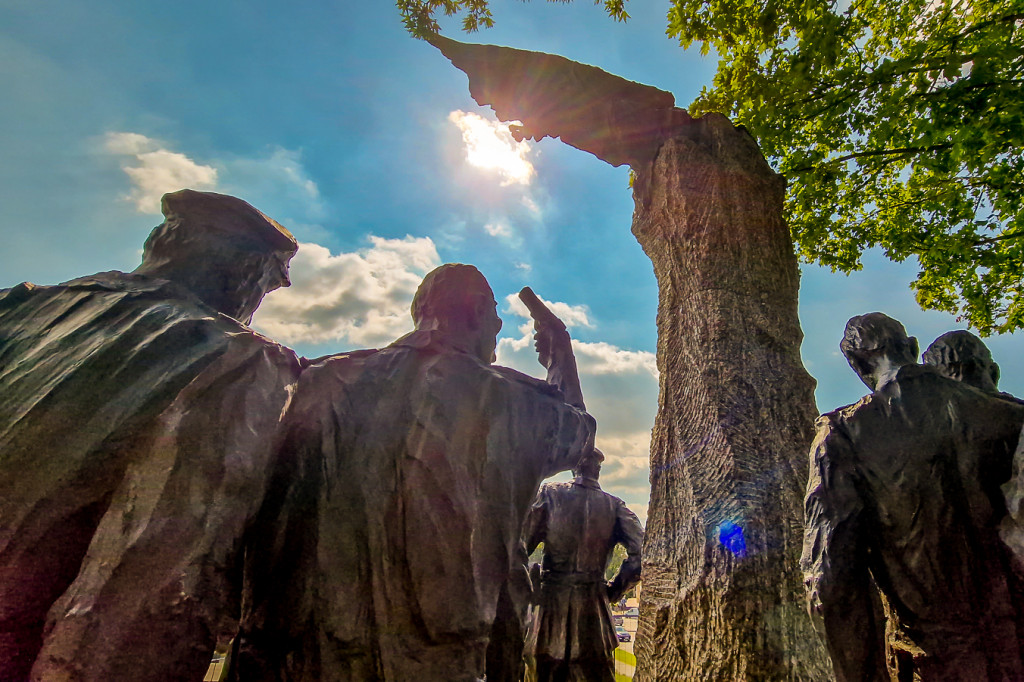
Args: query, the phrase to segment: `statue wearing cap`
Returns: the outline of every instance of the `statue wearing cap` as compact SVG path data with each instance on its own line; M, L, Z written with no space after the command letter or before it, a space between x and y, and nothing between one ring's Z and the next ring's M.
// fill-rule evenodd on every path
M50 287L25 283L0 292L0 678L45 680L201 679L217 639L237 623L240 555L244 531L263 498L275 446L275 434L300 370L295 354L245 327L266 292L288 284L287 263L298 247L289 232L245 202L230 196L184 190L163 196L164 221L146 241L142 265L133 272L107 271Z
M531 553L544 542L540 584L535 600L537 606L528 636L527 655L535 669L537 682L569 681L611 682L615 679L612 655L617 641L609 603L619 600L640 578L643 529L634 513L620 499L601 490L598 480L604 455L596 448L585 455L574 469L575 479L570 483L546 483L540 490L524 525L524 536L527 551ZM620 543L626 549L627 557L611 582L605 581L605 570L613 550Z
M1022 566L1000 539L998 528L1007 511L999 486L1009 478L1012 455L1024 420L1024 407L945 377L933 368L916 364L918 345L899 322L881 313L871 313L850 319L840 346L848 362L872 392L856 403L821 416L810 455L810 473L805 504L805 534L802 560L811 614L829 649L838 682L887 679L944 680L1024 680L1024 588Z

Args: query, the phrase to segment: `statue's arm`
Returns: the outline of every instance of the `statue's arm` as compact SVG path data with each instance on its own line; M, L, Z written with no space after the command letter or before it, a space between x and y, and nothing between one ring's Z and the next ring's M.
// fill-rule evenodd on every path
M616 531L616 540L626 549L627 556L613 580L608 584L608 597L610 602L616 602L632 587L641 579L641 553L644 534L644 530L637 516L623 504L620 504L617 512Z
M565 325L534 293L529 287L524 287L518 295L530 312L534 320L536 346L541 364L548 370L546 382L558 387L562 392L565 402L584 411L585 406L576 363L569 334Z
M801 563L808 592L808 607L814 625L824 639L832 659L837 682L858 682L885 678L886 672L884 653L884 619L871 596L871 590L876 589L871 581L864 539L871 530L865 527L863 502L858 494L849 460L851 452L849 441L825 423L819 430L811 450L810 474L805 503L805 533Z

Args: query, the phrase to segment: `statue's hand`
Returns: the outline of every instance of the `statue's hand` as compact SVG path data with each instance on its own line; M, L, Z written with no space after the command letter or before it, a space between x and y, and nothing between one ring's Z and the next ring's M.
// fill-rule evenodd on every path
M524 287L518 295L527 307L534 320L535 333L534 338L539 361L548 371L547 382L559 387L563 392L566 402L581 409L585 409L570 337L565 325L536 295L529 287Z

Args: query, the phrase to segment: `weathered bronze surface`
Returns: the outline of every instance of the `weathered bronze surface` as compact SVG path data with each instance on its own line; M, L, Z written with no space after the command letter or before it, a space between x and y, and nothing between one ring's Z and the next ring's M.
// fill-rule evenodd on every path
M574 471L576 478L573 482L545 484L540 490L523 527L527 551L532 553L540 543L544 543L542 567L534 617L528 638L527 653L534 666L537 682L575 681L614 682L614 668L612 655L617 643L609 602L619 600L640 578L643 529L634 513L619 499L602 491L598 482L602 454L596 450L584 457ZM614 547L621 542L628 555L611 583L605 580L605 570Z
M289 432L275 486L276 504L269 504L255 530L260 541L250 556L238 676L244 680L477 680L484 674L485 654L499 601L519 554L521 524L542 479L573 466L593 444L594 420L564 397L582 394L558 359L571 357L568 334L545 318L538 319L538 347L552 377L560 377L560 386L491 364L500 323L489 285L473 266L448 264L427 275L412 305L416 330L383 349L347 353L318 360L303 373L288 421Z
M841 348L851 365L873 392L856 403L821 416L811 454L811 474L807 490L803 559L811 610L824 635L840 682L882 679L892 679L950 680L1024 680L1021 653L1024 633L1024 567L999 538L998 528L1007 511L999 486L1010 477L1012 457L1024 419L1024 406L940 375L934 368L916 364L917 342L895 321L878 312L850 319Z
M163 197L164 222L147 240L143 263L134 273L106 272L54 286L20 285L0 293L0 680L54 680L201 679L219 634L230 634L237 618L242 534L262 500L276 448L274 436L300 370L294 354L243 326L267 291L288 284L287 263L297 248L292 235L248 204L233 197L185 190Z

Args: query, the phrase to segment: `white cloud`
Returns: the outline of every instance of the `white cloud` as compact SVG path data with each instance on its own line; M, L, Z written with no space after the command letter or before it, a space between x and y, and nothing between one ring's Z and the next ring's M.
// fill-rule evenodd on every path
M597 445L606 456L601 478L604 490L623 499L632 510L645 520L649 501L649 460L650 434L657 408L658 374L655 355L649 352L624 349L606 342L587 342L573 339L573 348L588 410L598 421ZM519 327L520 337L500 339L497 351L498 363L535 376L544 376L544 369L538 362L532 342L532 328L525 305L514 294L506 297L507 306L504 312L527 320ZM596 329L587 306L545 301L549 308L571 328Z
M530 214L536 218L541 217L541 208L531 196L522 196L521 201L522 205L527 209Z
M300 152L279 147L270 148L264 156L213 159L209 165L199 164L185 154L170 149L166 143L135 132L108 132L103 139L102 149L108 154L132 158L121 167L131 182L131 191L123 198L133 203L140 213L160 214L160 199L164 193L186 188L223 191L247 200L288 226L301 228L295 234L303 234L307 239L322 235L324 229L316 223L329 213L322 201L318 186L302 165Z
M496 171L502 178L502 186L515 184L529 185L535 173L534 167L528 158L531 147L526 141L516 142L506 124L495 121L489 121L477 114L458 110L449 113L449 120L460 129L466 148L466 160L472 165L482 169Z
M127 174L133 186L126 199L134 204L139 213L160 214L160 199L164 193L184 188L201 189L213 189L217 186L218 172L214 167L199 164L183 154L166 149L160 142L137 133L127 132L108 132L104 140L104 149L111 154L134 157L134 164L122 165L122 170Z
M108 132L105 137L104 141L104 145L107 151L114 154L133 155L152 150L159 146L155 141L141 134L129 132Z
M521 272L529 273L532 271L532 267L529 263L523 262L516 262L513 264L516 269L523 271Z
M512 238L514 234L511 228L507 224L499 222L492 222L484 225L484 230L490 235L495 237Z
M578 362L585 363L589 372L594 375L623 374L638 372L645 373L656 379L658 374L655 354L645 351L635 351L625 350L604 342L580 343L577 353Z
M538 297L568 328L581 327L594 328L589 318L589 308L584 305L572 305L560 302L547 301L542 297ZM517 294L509 294L505 299L507 304L505 312L524 318L527 322L522 326L532 328L532 318L526 306Z
M273 338L289 344L334 341L353 347L378 347L389 343L411 329L412 323L409 310L413 296L424 275L441 263L434 242L429 238L386 239L370 236L371 246L355 252L334 255L322 245L303 243L291 264L292 286L274 291L266 297L254 319L254 326Z

